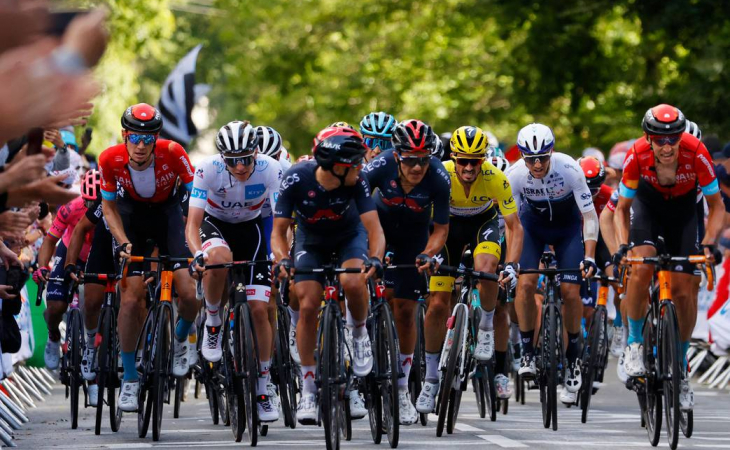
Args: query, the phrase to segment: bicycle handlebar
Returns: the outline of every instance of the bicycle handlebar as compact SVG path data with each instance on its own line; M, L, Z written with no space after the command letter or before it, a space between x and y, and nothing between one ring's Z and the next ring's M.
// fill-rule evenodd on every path
M478 271L471 269L467 268L444 265L440 265L436 271L436 273L445 273L466 276L479 279L496 282L498 281L499 277L495 274L487 272Z
M562 269L546 268L541 269L521 269L519 273L520 275L525 274L538 274L551 276L549 275L555 275L565 273L570 273L581 272L581 268L569 269Z
M626 284L628 276L628 268L632 265L651 264L655 266L659 266L661 270L669 270L665 266L671 263L679 263L688 262L694 264L703 264L707 280L707 288L710 292L714 290L715 282L715 270L714 263L706 255L670 256L666 254L662 255L642 257L635 256L629 257L625 257L620 269L620 287L623 288Z
M204 266L204 270L213 269L231 268L238 267L247 267L259 265L272 265L272 262L267 260L255 260L253 261L234 261L226 263L214 264L208 264Z

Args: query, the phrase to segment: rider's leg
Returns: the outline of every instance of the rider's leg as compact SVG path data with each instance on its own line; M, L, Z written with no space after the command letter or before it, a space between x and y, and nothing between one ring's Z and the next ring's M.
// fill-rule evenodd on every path
M429 304L424 321L426 361L427 366L426 377L426 381L434 383L438 383L438 362L441 349L446 332L446 322L450 311L449 307L451 294L451 290L453 286L453 278L445 277L431 277L431 294L429 298ZM448 291L434 291L434 280L438 278L445 280L440 281Z
M673 272L671 276L673 302L676 308L677 317L679 329L679 336L682 347L683 364L686 368L687 363L686 356L693 330L696 323L698 303L697 302L697 295L699 288L700 277L694 276L687 273Z
M316 344L316 339L318 316L323 290L323 285L318 281L311 279L309 280L297 281L294 286L300 303L299 318L297 326L297 343L302 365L303 387L303 395L316 393L315 379L316 367L314 352Z
M89 283L84 284L84 305L83 312L87 338L87 345L93 345L98 326L99 315L104 296L105 286L99 284Z
M142 330L144 323L144 319L139 320L146 311L145 298L145 287L141 276L132 276L127 278L126 285L121 287L121 303L118 318L118 332L120 341L122 362L124 370L124 381L130 381L137 380L138 376L135 364L135 359L138 337Z
M195 320L199 310L199 304L196 298L194 281L185 267L177 270L173 273L175 288L180 300L178 304L178 320L175 331L175 337L180 342L187 341L189 330Z
M257 395L267 395L266 386L268 384L270 360L267 355L271 355L272 339L272 328L270 327L268 306L268 302L264 301L256 301L250 299L249 304L254 325L260 358L260 370L257 391ZM260 288L260 286L255 287Z
M213 327L221 327L220 309L221 305L221 299L226 286L227 269L212 269L204 271L203 280L203 286L205 295L206 311L206 326ZM214 246L208 250L208 259L207 264L212 265L226 263L232 261L232 251L226 246Z
M580 294L580 284L561 282L561 293L564 301L563 308L563 315L565 328L568 337L567 344L566 356L568 363L572 363L580 357L581 349L580 340L581 322L583 310L583 304Z
M493 318L497 302L497 296L499 289L497 283L491 281L481 280L477 286L479 293L482 312L482 318L479 325L479 329L484 331L493 330ZM492 273L496 273L499 257L489 253L477 253L475 256L474 270ZM490 242L485 242L479 245L494 244ZM498 245L496 251L500 251ZM477 252L480 250L478 246Z
M523 355L532 355L534 351L533 340L535 333L535 319L537 315L537 310L535 298L538 276L537 274L526 274L520 276L518 280L517 294L515 301L515 307L518 319L523 348Z
M643 264L632 266L630 277L626 291L626 296L622 301L626 304L627 320L629 329L628 346L635 343L642 344L643 340L642 332L644 319L647 311L648 291L651 282L654 268L650 265ZM654 246L643 245L632 248L631 256L644 257L657 255Z

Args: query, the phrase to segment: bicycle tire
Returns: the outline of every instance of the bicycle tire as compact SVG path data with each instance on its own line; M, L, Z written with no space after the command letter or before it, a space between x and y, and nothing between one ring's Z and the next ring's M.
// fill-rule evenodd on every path
M484 377L484 391L486 408L490 421L494 422L496 420L499 407L496 394L496 386L494 381L495 375L494 358L481 364Z
M399 355L397 337L395 327L395 322L388 303L382 303L379 307L379 311L377 315L379 324L376 342L378 346L378 370L383 371L380 375L381 381L379 385L383 402L383 423L391 449L398 447L400 422L399 415L398 382L400 372Z
M382 440L383 429L382 422L382 401L375 377L376 376L372 373L365 378L366 401L368 412L369 423L372 437L374 444L380 444ZM355 393L351 392L350 395L356 395Z
M439 395L438 417L436 430L437 438L442 436L449 409L449 402L453 388L454 379L456 375L456 369L462 350L462 336L464 329L464 325L466 318L466 313L463 308L457 308L453 328L452 342L447 359L446 367L442 379ZM448 329L447 331L447 340L448 338Z
M244 373L243 384L243 388L246 423L246 432L250 446L256 446L258 441L259 422L258 418L257 409L256 389L258 376L258 362L256 356L254 347L255 337L252 327L249 305L246 303L242 303L236 306L238 312L236 325L237 329L237 340L236 345L239 349L240 367Z
M217 398L217 402L220 421L221 424L225 426L230 426L230 418L229 409L227 405L227 398L224 386L218 386L215 390Z
M690 438L693 433L693 411L687 411L682 413L682 416L680 420L680 425L682 432L686 438Z
M340 387L337 381L340 375L340 361L338 361L340 331L341 323L337 323L337 315L334 308L338 306L328 301L323 313L324 327L322 331L322 347L319 354L319 367L321 392L320 397L321 418L324 426L326 446L327 450L338 450L340 445L339 417L338 415L340 399Z
M161 306L158 317L156 335L155 349L152 382L153 419L152 423L153 441L159 441L161 433L162 418L164 409L164 405L167 394L171 363L172 339L174 339L171 312L167 307Z
M601 328L604 324L605 318L605 309L599 306L595 310L589 332L589 336L587 340L588 345L584 345L584 355L581 361L584 361L583 382L580 392L581 422L586 424L593 392L592 388L600 358L599 351L601 351Z
M107 380L108 384L107 390L108 404L110 415L110 427L113 432L119 432L123 414L122 410L118 407L117 402L116 388L121 386L121 379L119 375L119 369L117 356L120 352L117 331L116 309L110 313L111 321L109 346L112 350L108 358L110 370Z
M679 395L682 370L681 366L679 333L674 306L671 302L667 302L663 307L661 331L661 345L660 356L666 424L667 437L671 450L676 449L680 431L681 408L679 400Z
M342 401L342 412L339 417L340 417L340 426L341 438L343 438L347 441L351 441L353 436L352 431L352 421L350 409L349 401Z
M486 417L486 400L484 383L483 376L478 369L473 378L472 379L472 386L475 396L477 408L478 415L482 419Z
M213 425L218 425L219 421L218 398L212 383L208 382L204 384L206 396L208 403Z
M107 388L107 377L110 372L108 357L109 353L108 349L110 337L109 336L110 327L109 320L109 308L103 308L100 314L99 323L102 325L98 327L101 338L97 351L97 375L98 397L95 418L95 435L100 435L103 415L105 405L104 400L105 389Z
M183 397L184 391L184 383L185 377L175 377L175 390L174 401L173 418L179 418L180 408Z
M544 320L545 333L543 343L543 350L542 361L544 373L541 382L541 390L545 390L543 401L543 423L545 428L549 428L552 424L552 430L557 430L557 395L558 375L557 370L558 360L557 356L558 350L556 345L558 323L556 307L548 304Z
M70 328L70 336L67 340L68 343L66 356L68 360L69 387L71 399L70 403L71 425L72 429L78 429L79 392L84 382L83 382L80 371L80 365L82 345L81 341L83 332L79 329L82 328L80 312L76 309L70 310L70 326L66 328L68 334Z
M656 343L656 329L653 323L654 314L651 310L644 326L644 358L646 369L644 392L646 409L646 413L644 419L646 428L651 446L657 446L661 435L662 417L662 397L659 393L658 381L655 379L656 369L656 363L653 350Z
M139 349L141 343L142 361L142 374L139 380L138 411L138 437L145 438L148 432L152 411L152 402L150 398L151 392L149 384L148 363L152 348L152 344L155 328L155 323L156 311L150 308L146 318L142 333L139 337L137 347Z
M423 383L425 379L426 366L425 359L425 342L424 325L426 309L425 302L419 301L416 307L416 341L412 366L409 378L409 390L412 403L415 405L422 389ZM419 413L419 421L422 426L426 426L428 422L428 414L423 413Z
M277 331L275 335L275 380L278 387L283 416L285 426L292 429L296 428L296 410L294 390L292 368L292 362L289 350L288 341L290 322L287 309L279 305L277 308Z

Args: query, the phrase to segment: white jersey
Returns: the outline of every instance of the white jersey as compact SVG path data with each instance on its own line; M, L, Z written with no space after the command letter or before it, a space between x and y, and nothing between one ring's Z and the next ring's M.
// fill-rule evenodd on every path
M279 162L284 173L292 166L292 163L290 162L288 153L285 153L285 149L282 148L282 150L279 156ZM267 198L264 204L261 209L261 214L262 218L267 218L271 216L273 209L272 209L270 200Z
M206 158L199 164L195 173L189 207L204 209L209 215L229 223L238 223L254 219L261 214L262 207L267 200L275 204L283 171L279 162L268 156L259 153L256 157L254 173L244 182L236 180L228 171L222 158L217 154Z
M530 173L523 159L518 160L505 172L508 178L520 212L526 207L535 213L551 221L564 219L572 216L573 200L579 211L584 214L594 210L591 192L587 185L584 173L578 163L571 156L556 152L552 154L548 173L541 179L535 179Z

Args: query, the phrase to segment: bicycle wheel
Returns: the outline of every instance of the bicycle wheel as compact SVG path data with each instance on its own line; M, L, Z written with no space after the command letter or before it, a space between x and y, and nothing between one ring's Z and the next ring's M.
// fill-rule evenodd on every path
M290 322L287 309L279 305L277 309L277 331L275 335L275 349L274 380L278 387L283 416L284 416L284 425L292 429L296 428L296 408L295 387L291 381L295 378L292 372L292 363L289 351L288 341Z
M231 422L228 405L227 404L227 398L225 390L225 386L219 384L215 390L217 398L217 402L220 421L224 426L230 426Z
M481 365L477 365L477 370L474 375L472 379L472 387L475 395L478 413L481 419L486 417L486 398L485 390L484 375L482 372Z
M112 310L109 315L112 319L110 328L108 349L111 349L108 353L108 365L109 369L107 379L107 399L110 415L110 427L113 432L118 432L121 424L123 411L116 405L117 398L116 389L121 386L121 381L117 356L120 352L117 331L116 311Z
M162 418L165 400L168 388L168 378L171 371L170 369L173 333L172 320L169 309L163 306L159 312L155 337L155 350L152 379L151 400L153 403L153 419L152 423L153 437L153 441L159 441L161 430Z
M364 379L366 394L366 404L368 412L369 424L371 432L371 436L375 444L381 444L383 430L382 421L382 402L375 375L371 373ZM351 391L350 395L355 395L357 394Z
M340 330L342 326L334 309L338 306L330 302L326 306L321 318L323 328L321 334L321 346L319 350L318 369L320 376L320 402L321 416L324 426L326 446L327 450L338 450L340 445L340 434L339 429L341 409L340 392L340 384L338 379L341 375L340 340Z
M210 382L206 382L204 386L205 388L206 397L208 401L209 408L213 424L218 426L219 422L219 414L218 397L215 391L214 385Z
M542 346L544 351L541 358L543 373L540 387L541 393L543 420L544 427L548 428L552 425L552 430L557 430L557 396L558 374L558 356L559 350L557 345L558 333L558 319L555 305L547 305L546 312L543 323L544 331Z
M377 356L378 362L377 366L380 373L376 375L380 378L379 386L383 403L383 423L391 448L396 448L399 440L399 416L398 383L400 368L398 357L398 344L394 324L395 322L388 304L384 303L379 306L377 317L378 326L376 328L377 332L375 341L377 346Z
M78 425L79 395L79 391L83 384L83 380L81 376L80 369L81 354L83 347L82 339L83 334L80 311L76 309L72 309L69 313L69 323L67 329L67 351L65 356L68 362L67 366L69 377L69 387L71 399L70 403L71 425L71 429L77 429Z
M150 363L152 350L152 343L154 339L156 310L150 309L146 319L142 334L139 336L137 348L141 348L141 365L142 371L139 381L138 412L138 436L142 438L146 437L151 419L153 402L151 396L150 381L152 372Z
M590 328L588 338L583 350L583 356L582 360L584 365L583 374L583 383L580 392L581 422L586 423L591 400L594 382L598 368L600 357L600 351L602 350L601 341L604 325L605 327L605 308L599 306L596 308Z
M661 435L662 417L662 396L660 395L661 383L657 378L656 363L654 352L657 337L656 328L653 324L653 319L654 315L650 313L644 327L644 358L646 369L646 374L644 378L644 402L646 409L644 420L649 439L652 446L657 446Z
M666 424L668 441L671 449L676 449L678 442L680 427L681 409L679 401L679 394L682 370L681 365L679 336L674 305L667 301L662 315L661 334L661 348L659 357L661 370Z
M100 314L98 332L101 338L97 348L97 375L98 397L95 418L95 434L100 436L102 419L105 405L104 400L105 389L107 388L107 379L110 375L110 367L108 357L109 353L110 331L109 308L103 308Z
M175 377L175 386L174 405L173 418L179 418L180 408L184 393L185 381L185 377Z
M245 410L246 426L246 430L250 446L256 446L258 439L258 428L259 423L257 409L256 389L258 376L258 361L256 357L254 345L255 341L249 307L247 303L236 305L237 311L237 340L235 344L238 349L238 366L243 373L243 393ZM243 413L239 409L238 414Z
M422 389L423 383L425 379L426 366L425 359L425 345L424 324L426 308L425 302L419 301L416 308L416 341L412 367L409 378L409 390L412 402L415 406L418 397ZM428 422L428 414L419 413L419 420L422 426L426 426Z
M687 411L682 413L680 420L680 426L683 433L685 437L690 438L693 433L693 411Z
M449 409L449 402L453 388L454 380L457 375L457 367L461 358L463 333L465 328L466 314L465 308L458 307L454 316L452 341L447 358L446 368L443 375L439 394L438 405L438 416L436 432L438 438L442 436ZM449 332L447 330L447 340Z

